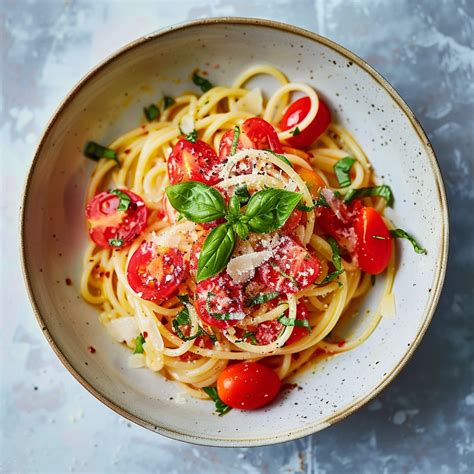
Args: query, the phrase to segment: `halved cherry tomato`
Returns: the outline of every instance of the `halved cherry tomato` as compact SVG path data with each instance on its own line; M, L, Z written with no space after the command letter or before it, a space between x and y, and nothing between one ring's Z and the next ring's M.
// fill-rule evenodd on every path
M194 345L201 348L212 349L214 345L212 341L209 336L198 336L195 341ZM188 351L180 356L178 356L179 360L188 362L196 360L202 357L201 356L191 351ZM183 334L188 335L190 333L185 333L183 330Z
M238 139L237 150L252 148L253 149L270 149L277 153L282 153L283 150L278 137L277 133L271 124L260 118L253 117L243 122ZM230 154L231 149L234 137L234 130L229 130L222 137L219 147L219 155L221 159L227 158Z
M315 117L311 123L304 129L300 130L300 133L291 137L286 140L291 146L298 148L303 148L310 145L325 132L329 125L331 120L331 114L325 102L319 97L319 107ZM295 128L298 124L302 122L309 112L311 107L311 102L309 97L305 96L291 104L285 113L280 123L280 129L285 130Z
M364 272L375 275L384 271L388 264L392 253L392 237L383 220L379 213L374 208L368 207L363 207L354 223L355 232L357 237L356 252L358 259L358 265Z
M320 270L320 264L318 259L310 254L305 248L300 245L293 239L287 236L283 236L279 246L275 251L274 257L257 269L259 277L266 285L269 289L283 293L295 293L313 283L318 277Z
M294 209L283 226L280 228L279 232L283 233L284 234L291 234L299 225L301 221L303 215L302 211L298 209Z
M316 171L300 167L297 167L295 170L307 186L313 198L318 196L320 189L326 187L326 184Z
M176 292L179 286L185 278L187 273L183 254L179 249L159 246L146 240L135 252L130 259L127 270L127 280L133 290L143 299L156 302L159 302Z
M244 362L227 366L220 374L217 381L217 390L219 397L224 403L233 408L247 410L259 408L268 404L275 398L279 391L281 383L279 378L273 370L257 362Z
M222 329L230 327L238 323L245 316L244 311L244 300L242 286L233 282L230 276L224 272L199 282L196 287L195 302L195 307L199 317L203 321L208 325Z
M195 278L196 274L198 265L198 261L201 250L207 235L202 235L192 246L190 254L190 270L191 273Z
M139 236L146 226L148 215L148 210L143 200L137 195L129 190L121 189L119 191L127 195L130 199L127 210L119 211L117 209L120 203L120 198L115 194L108 192L103 192L97 195L87 204L85 212L90 227L89 232L92 239L98 246L105 248L122 248L128 246Z
M205 142L198 140L194 143L184 139L180 139L173 148L167 162L169 180L172 185L184 181L199 181L209 185L216 184L219 180L219 166L221 162L212 148Z

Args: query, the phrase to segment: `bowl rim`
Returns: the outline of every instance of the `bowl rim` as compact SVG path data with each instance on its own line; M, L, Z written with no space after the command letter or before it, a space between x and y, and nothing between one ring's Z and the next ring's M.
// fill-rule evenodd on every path
M22 271L30 302L37 320L47 341L61 362L77 381L98 400L123 417L143 427L173 439L200 445L223 447L248 447L269 445L297 439L314 433L342 420L370 401L392 382L409 360L423 337L431 321L442 290L447 266L449 237L449 226L447 202L444 185L438 162L429 139L412 111L401 97L385 78L364 60L336 42L308 30L278 21L247 17L213 17L188 21L160 29L128 43L96 65L76 84L58 106L45 128L37 145L24 185L20 210L19 228L20 234L20 256ZM213 437L197 436L151 423L131 413L106 397L78 372L74 366L61 351L53 339L38 307L29 274L25 243L26 237L25 222L30 186L33 174L47 138L52 128L60 118L62 112L87 83L107 66L125 53L138 47L143 44L176 31L196 27L216 24L229 26L242 25L272 29L294 34L321 44L335 51L356 64L371 76L387 93L408 119L423 145L430 162L437 186L436 195L441 208L442 220L441 248L437 260L437 272L419 330L410 346L396 365L379 383L371 392L360 397L322 421L316 422L305 427L277 435L252 438Z

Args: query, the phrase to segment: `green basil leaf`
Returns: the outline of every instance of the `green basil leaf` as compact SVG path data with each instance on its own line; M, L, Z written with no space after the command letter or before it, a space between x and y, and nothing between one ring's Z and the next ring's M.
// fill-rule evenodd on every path
M120 247L122 246L124 242L123 239L118 238L118 239L113 238L108 240L109 245L113 246L114 247Z
M297 193L275 188L269 188L255 193L248 202L246 209L241 221L247 224L252 232L267 233L272 232L283 226L286 221L301 199L301 195Z
M330 282L336 278L345 271L344 270L343 268L340 269L326 275L326 277L319 283L315 285L319 287L322 286L323 286Z
M296 136L300 134L301 132L301 131L297 125L294 130L291 132L293 136Z
M190 142L193 143L195 143L197 139L197 132L195 129L190 132L190 133L185 135L185 139Z
M225 216L225 203L220 193L212 187L196 181L185 182L169 186L166 189L167 196L173 208L189 220L198 223L204 223L213 221Z
M168 96L164 96L163 99L163 110L165 110L175 103L175 101L173 97Z
M207 237L201 250L198 262L197 283L218 273L224 269L230 259L236 243L236 239L232 225L228 224L221 224L212 230Z
M353 165L357 160L353 158L348 156L337 161L333 168L340 187L342 188L350 186L351 182L350 171Z
M98 161L102 158L113 159L120 168L120 163L117 153L113 150L109 148L103 146L93 141L88 141L84 148L83 153L86 157L94 161Z
M245 305L248 307L254 306L260 304L270 301L278 297L279 297L280 293L278 292L268 292L270 293L260 294L252 298L250 298L245 301Z
M284 155L280 154L277 153L270 149L266 149L263 151L266 151L272 154L284 162L289 166L293 169L293 165L291 163Z
M291 318L288 317L283 315L278 318L278 320L282 325L287 326L293 326L304 327L311 331L311 327L308 320L304 319L300 320L299 319Z
M224 415L232 409L232 408L227 405L220 399L218 395L217 390L215 387L203 387L203 389L208 396L215 402L216 411L220 417Z
M140 335L136 337L135 341L136 345L135 347L134 354L144 353L143 344L145 343L145 339L141 333Z
M228 215L230 219L234 218L234 219L239 217L240 215L240 202L237 196L233 195L235 196L232 196L229 202L228 209Z
M329 205L323 195L320 195L318 199L314 199L313 202L313 206L308 206L300 202L297 207L298 209L303 211L305 212L309 212L320 206L329 208Z
M238 343L242 343L246 342L246 339L250 339L252 344L256 345L258 342L255 333L250 331L246 331L242 336L240 340L237 340L234 342Z
M154 104L152 104L144 108L144 113L148 122L152 122L160 116L160 111L158 107Z
M251 196L249 192L246 184L238 184L235 189L234 194L239 200L241 204L241 205L245 205L249 200Z
M425 248L421 247L419 243L415 240L415 238L402 229L393 229L389 231L393 238L403 238L408 240L412 245L416 253L421 254L427 254L427 250Z
M249 230L247 225L241 222L237 221L233 225L235 231L238 236L241 240L245 240L248 238Z
M213 86L210 82L210 81L201 76L200 76L195 72L194 71L192 78L193 83L201 89L204 93L208 91L213 88Z
M332 237L328 237L327 240L331 247L332 251L332 262L336 270L341 270L342 268L341 258L340 253L339 247L336 240Z
M385 199L389 207L392 207L394 199L391 189L388 185L383 185L379 186L369 187L357 189L352 189L345 195L344 202L351 202L354 198L373 197L381 197Z
M131 202L131 198L125 193L121 191L118 189L114 189L109 192L119 197L119 204L117 208L118 211L127 211Z
M183 305L190 303L190 300L188 295L186 294L178 294L177 297Z
M230 151L230 156L236 155L235 154L237 150L239 137L240 135L240 128L237 124L234 128L234 135Z

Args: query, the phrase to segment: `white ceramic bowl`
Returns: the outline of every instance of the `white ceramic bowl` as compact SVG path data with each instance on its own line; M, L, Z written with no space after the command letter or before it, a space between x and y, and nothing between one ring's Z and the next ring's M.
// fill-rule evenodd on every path
M217 446L249 446L275 443L311 434L340 420L371 399L395 377L419 343L432 317L441 289L446 266L448 241L447 209L442 179L429 141L408 107L388 83L361 59L333 42L312 33L285 24L253 19L222 18L196 21L151 34L128 45L97 67L76 86L52 118L39 144L26 184L21 227L24 272L32 304L43 332L59 358L78 381L101 401L121 415L147 428L176 439ZM233 411L221 418L214 415L212 403L190 399L184 404L176 404L177 386L148 370L127 369L128 350L110 340L98 321L96 310L80 299L78 288L82 254L87 238L83 215L85 188L94 164L82 157L83 144L90 138L105 143L137 125L142 115L142 108L165 93L172 95L191 88L190 73L196 67L208 68L215 84L230 84L238 73L251 64L268 62L282 69L292 80L305 82L317 88L335 110L335 118L354 133L368 155L377 173L395 191L395 208L389 214L399 226L413 232L428 250L428 256L415 255L408 243L400 242L399 267L395 282L396 316L384 319L369 339L357 349L333 358L297 376L296 381L302 388L283 395L269 408L253 412ZM360 313L376 307L382 282L379 278ZM271 81L260 84L268 91L276 85ZM87 352L90 345L98 349L94 355ZM73 286L65 285L66 278L71 278Z

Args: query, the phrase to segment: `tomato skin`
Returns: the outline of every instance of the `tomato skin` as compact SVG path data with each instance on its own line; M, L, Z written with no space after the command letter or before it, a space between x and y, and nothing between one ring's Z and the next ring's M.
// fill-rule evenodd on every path
M186 181L199 181L209 185L216 184L219 180L219 166L221 162L213 149L206 143L200 140L193 143L185 139L180 139L176 144L168 158L167 162L168 174L170 183L174 184Z
M183 254L179 249L158 246L150 242L145 241L134 253L129 261L127 269L127 280L132 289L143 299L155 302L159 302L168 297L177 291L179 286L186 277L187 272ZM171 280L168 279L171 274Z
M283 233L284 234L291 234L299 225L303 216L303 212L302 211L298 209L294 209L286 221L284 225L280 228L279 232Z
M209 313L208 308L213 313L223 314L228 313L235 313L243 315L244 311L244 299L242 286L233 282L230 276L224 272L223 272L200 282L196 286L194 306L200 319L207 324L220 329L224 329L233 326L238 323L241 319L233 319L221 320L214 317Z
M315 117L309 125L298 134L287 139L287 143L296 148L303 148L307 147L316 141L327 129L331 121L331 114L327 105L320 97L319 99L319 107ZM280 129L285 130L291 129L302 122L309 112L311 105L311 101L309 97L305 96L291 104L285 113L280 123Z
M373 207L364 207L359 214L354 223L354 227L357 238L356 251L359 266L364 272L375 275L379 274L384 271L388 264L392 253L392 237L381 216ZM372 236L382 237L381 240Z
M317 208L317 223L323 234L333 237L346 247L346 241L355 220L359 214L363 206L360 200L355 200L347 205L342 202L339 205L340 217L336 216L333 210L329 208L321 206ZM353 245L348 246L352 249Z
M297 342L309 333L309 331L307 328L299 326L295 326L290 336L284 345L287 346L293 344ZM299 320L308 320L309 314L308 309L306 305L303 301L300 301L297 306L296 319Z
M207 336L198 336L195 341L194 345L201 348L212 349L214 344L211 339ZM200 355L195 353L191 351L188 351L178 357L178 359L182 361L189 362L200 359L201 357ZM188 335L190 334L185 334Z
M129 246L142 232L146 226L148 218L148 210L142 198L136 194L126 189L120 189L121 192L127 195L130 199L130 203L127 211L116 211L120 201L118 196L109 192L103 192L95 196L87 203L85 212L89 225L89 233L92 240L99 246L103 248L123 248ZM124 243L120 246L113 246L108 242L112 239L121 239Z
M279 391L281 384L280 380L274 371L267 367L257 362L243 362L228 366L220 374L217 381L217 390L219 397L224 403L233 408L244 410L253 410L264 406L268 404L275 398Z
M326 184L320 176L315 171L300 167L297 167L296 170L298 174L306 184L313 198L317 197L319 193L320 189L326 187Z

